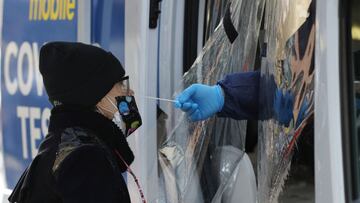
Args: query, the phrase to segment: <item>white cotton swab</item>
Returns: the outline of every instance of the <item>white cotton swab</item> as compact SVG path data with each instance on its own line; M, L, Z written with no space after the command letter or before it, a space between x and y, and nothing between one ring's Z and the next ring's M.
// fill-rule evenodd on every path
M144 98L149 99L163 101L171 102L175 103L177 101L175 100L168 99L155 97L148 96L144 96Z

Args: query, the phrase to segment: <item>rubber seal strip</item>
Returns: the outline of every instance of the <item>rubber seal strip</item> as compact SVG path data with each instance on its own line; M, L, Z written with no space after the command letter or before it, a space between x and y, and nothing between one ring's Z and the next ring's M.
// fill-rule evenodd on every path
M223 24L225 32L228 38L231 43L231 44L235 41L238 36L238 33L234 26L232 21L231 20L230 3L227 7L226 13L225 14L223 18Z

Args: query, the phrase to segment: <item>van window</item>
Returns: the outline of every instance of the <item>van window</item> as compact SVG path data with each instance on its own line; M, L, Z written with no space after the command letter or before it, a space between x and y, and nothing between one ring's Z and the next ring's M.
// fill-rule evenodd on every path
M360 1L356 0L349 0L345 1L340 1L340 60L341 60L340 67L341 89L342 123L343 150L344 166L345 187L346 201L349 202L357 202L360 198L360 141L359 137L360 133L360 13L358 12L360 8Z

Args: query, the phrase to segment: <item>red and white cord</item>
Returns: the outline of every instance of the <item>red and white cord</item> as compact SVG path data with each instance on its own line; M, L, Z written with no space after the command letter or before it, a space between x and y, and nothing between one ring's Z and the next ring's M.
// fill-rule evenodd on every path
M127 168L127 170L132 176L138 188L138 190L139 192L143 203L146 203L145 197L143 191L137 178L133 171L132 171L130 167L125 161L121 155L116 149L115 152L117 155L122 161Z

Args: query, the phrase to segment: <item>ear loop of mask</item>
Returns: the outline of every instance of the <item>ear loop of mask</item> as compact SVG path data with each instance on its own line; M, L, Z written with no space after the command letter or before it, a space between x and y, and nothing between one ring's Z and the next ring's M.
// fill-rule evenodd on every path
M110 109L104 107L100 105L99 104L98 108L100 112L104 115L106 115L104 113L101 109L101 108L106 111L112 114L115 114L116 113L116 109L115 111L108 110ZM113 104L112 101L111 103Z
M126 79L127 84L126 95L131 95L129 94L130 92L130 86L129 79ZM115 109L119 109L118 108L112 101L108 96L105 96L105 97L112 105ZM104 110L109 112L113 114L115 114L117 110L114 112L113 112L110 110L104 107L99 105L99 107L103 108ZM102 112L100 113L103 113L102 110L98 109Z
M112 101L108 96L105 96L105 97L112 105L115 109L119 109L118 108ZM115 112L119 110L117 110L114 112L112 113L117 113Z
M123 129L124 127L122 126L122 122L123 122L121 117L120 114L120 113L116 105L114 104L108 96L104 97L112 104L115 109L117 109L117 110L114 111L116 112L113 112L109 110L106 108L103 109L105 110L112 113L114 115L113 120L113 121L123 132L125 135L125 130Z
M114 116L113 119L115 118L117 113L119 114L119 111L118 110L112 111L107 108L103 107L104 106L99 105L97 109L104 115L105 115L103 111L100 109L102 109L110 113ZM110 100L107 96L105 97L115 108L116 109L117 109L116 105L111 101L111 98ZM120 115L118 116L120 117ZM120 119L122 118L118 118Z
M118 109L114 112L113 112L110 110L101 106L100 107L104 109L104 110L109 112L114 115L114 118L117 119L116 116L115 114L120 112L119 111L118 108L108 96L105 96L105 97L111 104L115 109ZM127 86L126 95L130 95L129 81L127 78L126 83L127 81ZM120 129L122 129L122 126L119 126L119 124L117 124ZM119 113L119 117L118 119L122 119L121 118ZM130 135L128 134L125 136L127 137ZM101 111L100 108L99 110Z
M105 114L101 109L102 108L104 108L99 105L98 107L97 105L97 109L96 107L97 111L99 111L102 115L106 115Z

